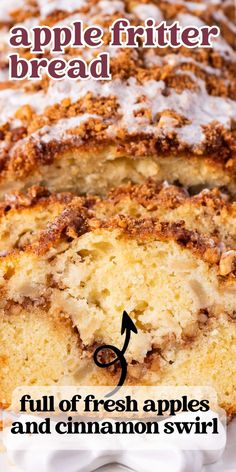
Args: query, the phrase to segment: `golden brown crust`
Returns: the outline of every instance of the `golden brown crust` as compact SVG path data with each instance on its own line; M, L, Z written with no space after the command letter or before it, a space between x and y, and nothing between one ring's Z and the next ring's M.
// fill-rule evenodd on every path
M13 192L5 195L4 202L0 202L0 217L12 210L22 210L26 208L33 208L37 205L45 206L45 207L57 202L66 204L71 202L75 195L68 193L62 193L52 194L46 187L38 186L32 186L25 192Z
M183 188L165 184L157 184L150 179L144 184L138 185L128 184L113 190L103 199L91 196L83 197L78 197L71 194L52 194L42 187L33 187L26 193L15 193L7 197L6 202L1 208L1 217L8 213L11 222L11 212L20 212L30 208L36 212L45 210L55 203L60 203L52 221L50 221L45 229L39 232L32 247L25 248L26 252L32 250L38 254L44 254L61 240L71 240L79 237L87 232L105 229L110 231L119 230L124 237L133 238L140 241L145 240L173 240L183 247L187 248L210 264L220 265L223 276L235 272L234 262L231 265L232 269L224 274L223 265L229 267L230 263L228 255L225 262L223 255L236 248L236 232L235 228L236 214L236 204L217 189L200 192L198 195L190 196ZM201 217L212 223L212 228L203 228L201 224ZM223 236L224 225L229 228L226 241ZM136 211L137 216L129 216L129 205L132 205L132 212Z
M196 231L186 229L183 220L175 223L161 222L150 219L137 220L127 217L117 216L117 217L109 221L104 222L92 220L92 229L105 228L110 230L117 229L121 230L123 234L129 238L133 238L139 241L154 240L168 241L172 240L176 242L181 246L190 250L195 254L210 264L219 264L221 252L217 240L215 242L211 237L211 239L203 237Z
M105 198L90 196L79 197L72 193L67 192L63 193L51 193L48 188L41 186L34 186L30 187L24 192L12 192L5 195L4 202L1 202L0 209L2 215L9 211L15 209L32 208L40 203L46 207L55 202L59 202L67 204L73 203L73 205L83 205L86 209L96 205L96 209L104 207L106 209L108 204L116 206L121 202L128 199L136 204L144 207L148 213L160 208L166 209L168 208L173 209L187 202L195 206L204 206L209 208L213 211L218 212L223 210L229 212L234 211L235 205L234 201L231 201L228 195L222 193L219 189L205 190L195 195L191 196L186 189L180 186L170 185L166 182L162 183L157 183L151 179L147 179L143 184L137 185L130 182L124 185L111 189Z

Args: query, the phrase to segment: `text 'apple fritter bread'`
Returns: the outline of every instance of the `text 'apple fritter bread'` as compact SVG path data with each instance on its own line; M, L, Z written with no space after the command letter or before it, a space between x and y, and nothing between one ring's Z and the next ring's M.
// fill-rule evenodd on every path
M29 208L33 219L41 198L45 225L35 229L31 243L15 248L0 258L0 286L1 300L0 323L0 400L3 405L10 404L13 389L20 385L81 385L116 384L120 369L99 369L94 365L93 354L96 346L106 343L121 347L120 325L123 309L128 312L138 328L138 335L132 337L127 353L128 369L127 383L138 385L210 385L216 388L221 406L230 414L236 413L236 366L235 362L236 342L236 278L236 205L218 190L206 191L191 197L185 190L165 184L158 185L150 181L143 185L128 185L112 191L105 199L67 196L67 203L59 209L58 203L54 215L46 209L52 205L53 196L39 196L39 202L29 203L29 207L21 210L22 220L27 222ZM8 223L15 218L15 209L8 210Z

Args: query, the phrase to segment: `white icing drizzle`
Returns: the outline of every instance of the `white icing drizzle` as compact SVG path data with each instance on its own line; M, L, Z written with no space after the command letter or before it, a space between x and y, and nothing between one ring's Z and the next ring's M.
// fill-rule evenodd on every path
M12 12L22 8L25 6L25 0L1 0L0 3L0 22L7 22L12 20L11 14Z
M211 74L219 76L221 75L221 70L216 68L214 68L205 64L203 64L196 60L188 56L179 55L173 54L168 54L170 55L166 55L163 59L163 62L171 65L174 67L176 67L182 64L189 63L193 64L195 65L209 74Z
M5 29L0 29L0 51L4 50L7 44L9 35L8 30L4 28Z
M163 65L163 57L160 56L152 52L154 51L151 50L147 50L145 55L144 58L145 67L150 68L154 66L159 66L159 67Z
M15 113L19 107L24 106L22 105L33 103L34 105L34 109L38 112L41 110L37 106L37 101L43 96L40 93L36 94L27 94L23 91L18 89L4 89L0 91L0 107L1 111L0 118L0 124L7 122L11 118L13 118Z
M89 2L88 0L38 0L38 3L40 11L40 16L45 17L58 10L67 11L65 12L71 13L84 7L88 6ZM91 7L91 14L97 12L97 14L102 13L106 15L112 15L118 12L124 12L124 3L120 0L100 0L98 3Z
M165 0L168 2L166 3L171 3L177 5L185 5L187 8L192 9L196 8L203 9L202 5L204 5L204 7L208 5L217 5L221 3L223 1L221 0L204 0L204 3L194 2L186 0Z
M204 26L204 22L198 17L194 15L187 13L179 13L177 16L177 18L180 24L180 26L185 27L192 26L199 27Z
M132 11L137 17L143 21L151 17L152 18L158 23L162 22L163 20L163 16L160 10L156 5L150 4L139 4L134 7Z
M207 5L203 3L196 2L192 2L189 1L185 2L180 2L183 4L189 9L187 10L194 11L204 11L207 7Z
M8 79L8 69L0 69L0 83L3 82L7 81Z
M4 89L0 91L0 108L2 112L0 116L0 124L5 123L8 119L13 118L17 110L22 106L27 104L31 106L36 113L41 114L47 106L53 105L61 102L66 97L71 98L72 102L76 102L81 96L85 96L87 92L92 91L93 81L74 82L67 80L69 81L51 82L51 83L47 91L41 91L33 93L27 93L20 89Z
M124 13L125 11L124 5L123 1L117 0L111 0L113 1L107 0L100 0L95 7L98 11L98 13L101 13L107 15L113 15L116 13Z
M117 89L118 100L123 114L123 122L127 127L128 132L141 132L152 133L157 136L164 134L170 129L176 129L177 133L182 140L190 145L199 145L205 137L202 130L202 125L207 125L215 120L220 122L224 127L229 128L231 119L236 115L236 103L231 100L220 97L209 96L206 90L204 82L194 76L200 89L196 93L189 90L185 90L180 94L172 90L169 96L163 96L161 92L165 86L162 82L150 81L141 86L136 84L134 79L130 79L129 83L130 91L121 84ZM170 109L190 120L191 124L183 126L177 129L175 127L175 120L168 117L168 122L165 123L165 119L161 119L158 125L155 124L157 114L168 109ZM143 108L151 108L154 125L149 125L146 118L136 118L132 117L133 113ZM138 98L143 95L147 98L146 103L137 103Z
M5 29L0 29L0 60L2 61L6 61L7 64L8 62L8 55L13 51L8 43L9 39L9 32L8 30L4 28ZM29 17L31 18L28 18L24 21L20 23L17 23L18 26L23 26L29 29L29 30L35 26L36 26L40 23L39 22L38 18L34 17Z
M234 33L236 34L236 24L235 24L229 20L225 14L224 14L222 10L217 10L217 11L213 13L213 17L217 22L221 22L226 24L229 29Z

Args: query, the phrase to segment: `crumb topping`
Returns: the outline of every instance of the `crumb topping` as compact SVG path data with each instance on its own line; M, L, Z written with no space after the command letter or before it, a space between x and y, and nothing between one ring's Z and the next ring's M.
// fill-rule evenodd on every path
M217 237L207 237L203 235L196 230L190 230L185 227L185 222L180 220L175 222L161 221L154 218L133 218L128 216L120 215L104 220L96 218L93 211L83 206L80 201L79 206L74 204L63 210L60 216L44 230L41 233L38 241L30 247L30 245L25 251L32 251L39 255L47 254L47 252L62 240L70 241L79 237L88 232L105 230L112 231L118 231L121 237L134 239L141 243L158 240L165 241L175 241L178 245L191 251L198 257L202 259L210 265L220 264L222 254L224 254L224 248Z
M176 228L195 229L207 240L211 240L210 245L218 245L224 251L236 250L236 203L218 189L204 190L192 197L184 188L166 183L158 184L150 179L139 185L130 183L113 189L105 197L87 196L78 197L72 193L51 193L44 187L34 186L23 192L15 192L7 194L0 207L0 216L13 212L30 208L38 212L40 207L42 212L53 205L59 203L64 205L58 207L57 216L44 232L38 236L40 250L48 246L49 241L55 242L69 233L76 237L84 232L95 230L101 228L119 228L126 234L136 237L153 236L157 223L163 221L164 225L168 224L172 228L171 223L175 224ZM163 229L163 234L168 232Z

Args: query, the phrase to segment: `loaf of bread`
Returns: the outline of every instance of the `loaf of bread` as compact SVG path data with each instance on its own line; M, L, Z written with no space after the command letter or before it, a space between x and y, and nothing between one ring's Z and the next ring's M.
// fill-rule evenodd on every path
M0 388L2 405L9 405L14 388L20 385L114 385L119 377L119 368L100 369L94 365L93 352L97 346L106 343L121 347L123 342L120 331L123 309L128 312L138 328L138 335L132 337L127 353L128 369L127 383L135 385L211 385L217 390L220 403L230 415L236 412L235 384L236 380L235 354L236 336L235 314L236 310L235 294L236 250L236 206L218 191L204 191L192 198L181 188L149 182L141 186L129 185L113 191L105 199L73 198L60 210L55 218L46 209L51 206L52 196L44 197L42 214L50 215L49 222L43 230L40 223L31 244L9 251L0 261L0 286L1 300L0 323ZM39 213L37 206L30 208L32 215Z
M236 104L234 34L234 9L230 2L194 2L183 1L87 0L68 2L64 0L47 2L40 0L18 0L18 2L0 2L0 21L2 25L2 45L0 49L0 144L0 194L36 184L44 184L52 191L74 191L82 193L106 194L107 189L131 181L138 184L150 177L157 181L179 182L195 191L205 187L227 187L231 193L236 194L235 126ZM81 48L66 48L65 57L80 57L90 60L102 51L109 52L112 80L52 80L45 77L37 81L8 81L8 56L7 30L18 22L29 28L39 24L54 26L70 25L79 18L85 25L98 24L104 28L104 46L95 49ZM170 22L178 21L181 27L214 24L221 26L221 36L213 40L213 46L208 48L142 48L142 44L138 47L125 49L109 47L108 27L119 17L128 18L131 24L141 24L151 16L158 24L163 20ZM33 57L26 48L20 50L21 57ZM46 49L45 54L50 58L50 51Z
M126 355L128 366L127 383L133 385L211 385L217 390L220 404L230 416L236 413L236 202L236 101L234 4L230 1L138 0L11 0L0 2L0 402L3 408L11 403L12 392L20 385L116 385L120 374L118 365L101 370L94 364L93 353L104 342L121 348L123 341L120 331L123 310L127 310L138 330L138 334L132 337ZM37 25L60 26L83 20L84 26L96 24L104 28L104 44L100 49L66 48L64 58L80 57L89 62L101 52L109 52L112 80L53 80L44 76L38 80L13 81L8 78L9 30L20 24L29 29ZM149 17L158 23L178 21L181 26L219 25L221 32L210 48L142 48L142 41L134 48L110 48L109 26L120 17L129 19L132 25L144 24ZM34 58L34 53L22 48L19 52L23 58ZM43 54L52 57L47 48Z

